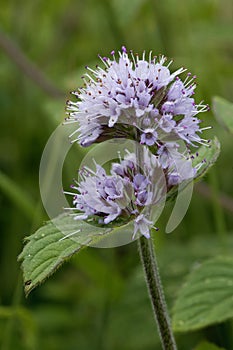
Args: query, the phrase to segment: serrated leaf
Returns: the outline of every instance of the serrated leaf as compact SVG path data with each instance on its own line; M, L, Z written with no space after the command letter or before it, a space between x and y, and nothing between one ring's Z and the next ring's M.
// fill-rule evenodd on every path
M210 343L206 341L204 341L200 343L195 349L196 350L225 350L224 348L220 348L214 344Z
M36 286L40 284L53 273L67 260L84 247L88 245L93 245L111 234L112 237L115 232L117 234L122 231L129 234L132 234L132 230L131 223L117 227L97 227L89 224L83 221L76 221L70 216L66 214L62 214L52 221L47 222L44 226L39 229L32 235L26 238L26 244L22 252L19 257L19 261L22 261L23 275L26 295L28 295Z
M205 262L188 275L186 284L181 288L174 306L173 315L173 327L174 331L181 332L196 330L213 324L222 322L232 317L233 317L233 257L223 257L219 256Z
M220 143L216 136L214 139L210 141L210 142L207 148L207 146L202 146L198 149L198 153L197 157L195 154L193 161L193 166L198 166L198 169L194 179L198 180L206 174L207 172L213 165L216 161L220 153Z
M233 133L233 103L230 102L220 97L217 96L213 98L213 111L216 118L219 123L228 131L232 133Z

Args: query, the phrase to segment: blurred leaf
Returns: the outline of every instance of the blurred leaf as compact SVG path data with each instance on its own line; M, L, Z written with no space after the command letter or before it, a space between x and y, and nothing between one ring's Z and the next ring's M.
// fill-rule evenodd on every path
M129 1L125 0L114 0L112 3L114 8L115 15L116 15L118 20L121 25L125 25L129 24L129 22L133 20L139 11L141 6L147 1L143 0L133 0Z
M106 340L107 348L115 350L120 349L127 350L155 349L159 350L161 349L159 337L153 317L153 313L151 307L141 266L138 266L128 279L126 287L122 296L121 300L113 305L113 309L110 315L108 327L106 331Z
M84 247L89 244L94 244L98 242L109 234L117 234L122 230L126 233L132 234L132 229L129 224L120 226L115 228L110 225L103 227L94 226L83 221L75 221L69 214L62 214L55 219L46 223L46 225L42 227L32 235L26 238L26 244L18 259L23 262L22 263L23 274L25 286L25 291L26 295L39 284L41 283L55 271L67 260Z
M41 330L42 327L48 333L55 331L55 330L68 331L70 327L70 320L72 317L72 310L66 305L58 304L54 303L54 305L52 304L43 304L33 310L34 316L36 320L40 330Z
M118 296L119 292L123 287L123 279L118 270L113 264L107 263L101 259L99 255L95 254L92 250L85 250L85 252L83 251L81 256L77 259L73 259L72 264L73 264L98 287L105 291L108 291L109 295L113 298ZM110 284L107 282L111 280Z
M26 347L26 349L35 349L37 331L34 316L33 318L32 313L25 308L23 307L10 307L0 306L0 319L9 319L13 318L16 320L17 324L17 328L20 328L21 336L21 340L24 344Z
M199 155L195 156L194 155L193 166L199 166L194 180L198 180L206 174L207 172L213 165L216 161L220 153L220 143L217 138L216 136L209 144L208 146L201 146L198 150L198 154Z
M32 200L28 195L28 194L23 191L21 187L12 180L5 174L0 171L0 189L4 192L6 196L12 200L15 205L17 205L20 210L31 220L34 215L35 211L35 202L34 204Z
M173 327L175 331L184 332L199 329L213 324L222 322L232 317L233 317L233 257L223 257L219 256L203 263L202 265L190 273L185 284L180 291L174 307L173 316Z
M169 306L173 306L174 299L178 294L182 285L185 281L185 277L198 266L207 260L222 253L222 248L216 236L206 235L203 231L201 236L194 237L188 241L185 241L185 245L186 249L184 249L184 244L183 239L179 242L175 241L175 235L168 235L168 241L165 247L158 251L158 259L164 285L165 292ZM231 232L228 232L226 246L227 244L227 250L223 252L227 254L232 254L233 248L233 236Z
M228 131L232 133L233 133L233 103L230 102L220 97L217 96L213 98L213 111L216 118L221 125Z
M220 348L214 344L213 344L205 341L201 343L193 350L225 350L222 348Z

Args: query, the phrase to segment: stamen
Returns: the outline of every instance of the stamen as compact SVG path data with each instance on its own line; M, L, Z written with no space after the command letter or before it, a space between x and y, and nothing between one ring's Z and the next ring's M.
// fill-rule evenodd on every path
M142 59L144 62L145 58L145 51L144 49L142 56Z
M67 192L68 191L63 191L64 194L70 195L74 196L78 194L77 193Z
M153 51L151 50L149 53L149 62L151 65L152 61L152 55Z
M127 54L127 50L125 46L122 46L122 52Z
M134 69L136 67L136 63L135 58L133 54L133 52L131 49L130 52L133 62L134 66Z
M200 128L200 131L211 129L214 127L211 126L207 126L209 127Z
M105 66L107 68L109 68L109 66L104 58L106 58L99 55L98 56L99 58Z

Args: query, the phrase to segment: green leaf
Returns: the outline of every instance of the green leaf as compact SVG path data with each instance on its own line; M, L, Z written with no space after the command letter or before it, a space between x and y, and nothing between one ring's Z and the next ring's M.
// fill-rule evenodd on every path
M228 131L232 133L233 133L233 103L230 102L220 97L217 96L213 98L213 111L216 118L219 123Z
M189 274L186 284L181 288L174 306L173 315L173 327L174 331L185 332L199 329L213 324L222 322L232 317L233 317L233 257L223 257L219 256L205 262Z
M202 146L198 149L198 153L197 157L195 154L193 161L193 166L198 166L197 171L195 178L197 180L204 176L207 172L213 165L216 161L220 153L220 143L216 136L214 139L210 141L210 142L207 148L207 146Z
M23 276L26 296L37 286L53 273L67 260L84 247L88 245L92 245L96 244L111 234L112 237L114 234L118 235L122 232L125 234L132 234L132 228L131 223L117 227L97 227L83 221L75 221L70 215L62 214L53 220L46 223L46 225L37 230L34 234L26 238L26 244L22 252L19 257L19 261L22 261Z
M224 350L224 348L220 348L214 344L204 341L200 343L195 349L196 350Z

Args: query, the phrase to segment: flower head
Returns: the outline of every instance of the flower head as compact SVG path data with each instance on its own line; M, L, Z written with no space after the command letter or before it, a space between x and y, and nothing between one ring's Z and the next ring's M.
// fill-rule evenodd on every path
M134 236L139 231L148 238L149 230L153 223L150 219L150 212L149 208L153 205L165 199L166 195L166 181L160 181L160 188L156 189L162 174L163 177L163 171L156 157L151 154L146 149L144 150L145 160L143 166L143 171L138 167L135 154L127 152L123 160L118 163L113 163L111 168L110 175L106 174L104 168L95 163L96 170L94 171L86 167L79 171L80 175L80 181L71 186L73 190L73 203L75 212L78 211L74 217L77 220L95 219L100 224L108 224L119 218L125 221L134 220L135 229ZM156 177L158 182L154 181Z
M125 179L117 175L113 176L106 175L105 170L100 166L96 164L96 172L92 173L89 169L85 168L82 172L82 176L83 180L76 186L71 187L79 192L75 194L73 199L73 203L77 209L83 213L82 215L78 215L75 219L86 219L92 215L100 215L103 220L103 223L107 224L115 219L123 213L128 204L129 199L132 195L133 188L131 183Z
M93 219L100 224L108 224L120 218L122 222L134 221L134 233L133 238L139 232L148 238L150 229L153 225L153 216L152 211L157 207L165 203L167 194L169 190L183 181L191 179L195 176L195 170L192 166L191 160L177 151L177 144L169 144L165 150L165 146L159 150L160 155L153 155L146 147L140 146L142 149L142 163L139 164L135 153L126 152L124 159L119 158L119 162L112 163L109 176L104 168L95 163L95 171L85 167L79 171L80 177L80 181L71 186L73 189L73 210L79 212L74 214L74 219L79 220Z
M181 68L171 74L169 67L171 62L167 64L164 56L159 58L153 57L151 51L147 60L144 52L141 58L136 54L135 56L131 50L129 54L124 46L117 59L114 51L111 52L112 58L100 57L105 68L98 67L94 70L88 66L84 79L85 86L72 93L78 98L77 102L67 101L67 108L69 115L68 122L78 122L79 126L75 132L79 136L73 141L78 141L83 146L88 146L92 143L115 137L135 138L135 127L141 136L139 142L148 146L159 145L163 144L171 134L177 139L183 140L188 144L192 145L205 142L199 135L202 131L199 125L200 121L197 117L198 113L208 110L208 106L203 104L196 104L193 96L196 88L195 79L188 73L186 78L183 82L179 76L185 69Z

